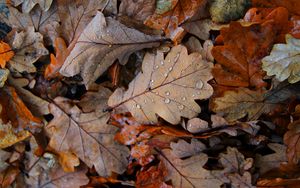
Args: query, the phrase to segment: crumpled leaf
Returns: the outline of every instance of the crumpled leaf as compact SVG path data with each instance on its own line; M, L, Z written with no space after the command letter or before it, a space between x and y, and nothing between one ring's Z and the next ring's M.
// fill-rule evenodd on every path
M9 74L9 70L7 69L0 69L0 87L1 89L4 85L7 79Z
M286 35L286 44L276 44L274 45L270 55L263 58L262 61L263 62L262 67L267 73L268 76L272 76L275 75L276 79L277 79L282 82L287 78L290 83L294 83L299 81L300 79L300 40L294 38L290 35Z
M233 0L229 1L223 0L213 0L211 4L210 3L210 8L209 8L212 19L212 21L217 22L224 23L228 22L232 20L235 20L242 17L247 9L251 3L251 0Z
M127 92L120 88L116 90L110 98L108 103L111 108L126 108L126 110L130 111L134 118L141 123L153 123L157 122L156 114L172 124L179 124L181 116L191 118L197 115L201 110L200 108L194 100L199 99L206 99L212 95L213 88L206 82L212 78L210 71L211 63L202 60L200 53L193 53L188 56L187 49L183 46L179 45L172 48L165 59L163 53L158 51L156 55L149 53L145 55L142 67L142 72L138 74L134 80L130 83Z
M171 142L170 147L171 147L173 151L172 151L176 156L180 158L189 157L197 154L206 149L206 146L201 142L196 139L191 139L191 143L188 143L184 140L180 139L177 143L173 142Z
M160 159L167 168L168 174L164 181L171 180L173 187L176 188L184 187L185 188L199 188L206 187L215 188L219 188L223 183L209 171L203 168L204 164L207 162L208 158L206 154L202 153L183 160L179 158L169 149L165 149L160 156Z
M191 133L198 133L204 130L207 130L209 128L208 123L208 122L199 118L192 118L191 120L190 118L186 124L182 124L183 128L190 132Z
M155 10L155 6L156 0L122 0L119 9L119 13L122 15L126 15L136 20L142 21L146 20L148 16L152 15Z
M36 71L36 67L32 64L34 63L41 57L45 55L48 55L48 50L44 47L43 42L43 37L40 33L36 32L35 32L33 27L29 27L24 31L19 32L21 33L16 32L15 36L14 34L14 39L12 40L11 45L14 49L15 53L15 55L9 62L10 66L20 72L26 72L31 73Z
M212 102L212 110L217 113L223 114L226 120L230 122L234 121L247 116L247 120L257 120L260 115L262 114L271 112L275 107L279 105L292 96L299 97L298 92L297 86L286 84L278 86L267 92L265 91L256 91L250 90L246 88L240 88L235 91L225 91L224 96L220 97L214 98Z
M6 63L14 56L14 54L13 49L12 51L10 47L7 43L0 41L0 68L5 68Z
M258 169L259 168L260 173L263 174L275 168L281 167L280 166L280 164L287 161L286 152L286 148L288 148L284 145L279 144L275 143L271 143L267 145L269 146L268 147L272 149L275 153L270 154L262 156L263 155L257 155L256 159L255 160L255 165Z
M32 115L32 114L19 97L13 87L4 87L0 89L0 103L3 107L0 115L4 125L10 122L15 132L21 131L25 129L30 129L33 133L41 127L41 120L38 118Z
M109 118L109 114L102 111L105 107L105 103L98 103L94 101L93 111L88 113L84 113L70 100L60 97L57 98L53 100L55 102L49 105L50 111L54 116L54 118L46 127L51 136L49 146L59 152L72 152L90 167L94 165L96 170L100 176L109 176L112 172L123 173L127 166L127 161L126 157L130 154L126 146L122 146L114 142L114 135L118 129L111 125L106 124ZM103 91L107 93L107 89L102 88L99 92L99 98L103 100L108 98L108 94L103 96Z
M22 12L29 13L35 5L39 4L39 5L43 11L48 11L51 6L53 0L12 0L12 3L14 3L14 6L18 6L18 5L22 4Z
M73 49L61 68L60 73L66 76L73 76L80 73L86 86L91 86L97 78L113 64L116 59L119 59L121 64L126 64L130 54L138 50L159 45L158 41L162 38L158 36L152 36L146 35L134 29L129 28L115 20L109 17L107 18L99 11L94 18L86 27L80 36Z
M173 41L177 41L181 39L184 31L182 27L178 26L195 15L200 8L205 6L207 1L205 0L168 0L170 1L159 0L156 4L156 8L154 14L146 19L144 23L148 26L153 28L156 29L164 30L167 37L171 38Z
M221 29L221 33L220 37L223 37L224 46L214 46L212 50L212 54L217 62L212 72L216 80L219 85L239 87L248 87L250 86L258 88L266 86L266 83L262 80L264 76L264 72L261 68L261 59L268 54L273 43L275 39L276 33L274 27L274 25L270 24L261 25L257 24L254 24L248 27L243 27L240 23L236 22L230 22L229 28L225 28Z

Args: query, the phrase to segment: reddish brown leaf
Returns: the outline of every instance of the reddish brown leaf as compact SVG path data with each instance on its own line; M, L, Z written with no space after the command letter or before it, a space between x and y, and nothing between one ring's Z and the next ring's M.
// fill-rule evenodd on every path
M171 188L171 186L166 185L164 182L164 180L167 175L167 171L163 163L159 163L159 165L157 166L152 166L148 169L143 171L138 172L137 176L136 187L139 188L156 188L169 187Z
M252 6L255 7L284 7L288 9L290 13L295 14L300 14L300 1L298 0L290 0L286 1L278 0L252 0Z
M284 138L284 142L287 146L287 158L289 162L293 164L297 164L299 163L300 155L300 122L299 120L294 122L289 125L289 130L285 133Z
M13 52L8 44L4 42L0 42L0 67L3 68L5 67L7 61L8 61L14 56L14 52Z
M20 170L16 167L10 167L4 171L0 173L0 187L2 188L6 188L10 187L10 186L15 180L17 176L20 172Z

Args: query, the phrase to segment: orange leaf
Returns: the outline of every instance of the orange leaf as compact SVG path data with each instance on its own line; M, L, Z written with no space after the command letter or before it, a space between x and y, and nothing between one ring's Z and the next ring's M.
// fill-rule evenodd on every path
M152 28L157 29L164 30L167 37L169 37L174 41L180 41L184 34L184 29L178 26L196 14L200 7L202 7L206 5L206 0L174 0L171 2L170 0L170 7L172 7L165 12L161 12L161 8L160 10L157 4L156 6L157 6L154 14L146 19L144 23L148 26Z
M159 163L159 165L157 166L152 166L147 170L142 171L138 172L137 177L136 187L139 188L155 188L170 187L172 186L167 186L164 182L164 180L168 173L163 163Z
M0 90L0 104L3 106L0 116L4 124L11 122L12 125L15 130L20 131L24 129L28 129L29 128L30 130L34 131L34 129L38 128L41 123L40 119L33 116L32 114L19 97L16 92L14 88L10 87L5 87Z
M55 39L55 43L54 44L56 53L56 57L52 54L50 55L50 59L51 61L49 65L47 67L44 74L45 78L49 78L47 79L53 78L59 74L58 72L62 66L64 62L64 61L69 53L67 51L67 47L65 42L63 38L58 37L58 38Z
M7 61L8 61L14 56L14 52L13 52L8 44L4 42L0 42L0 67L3 68L5 67Z
M288 9L290 13L300 15L300 1L298 0L284 0L286 1L280 0L252 0L252 6L255 7L265 7L269 8L274 7L284 7Z

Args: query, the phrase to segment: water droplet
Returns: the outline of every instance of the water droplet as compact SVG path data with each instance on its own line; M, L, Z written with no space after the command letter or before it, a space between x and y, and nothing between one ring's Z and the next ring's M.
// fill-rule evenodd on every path
M139 110L141 107L138 103L136 106Z
M154 69L158 69L159 67L157 64L154 68Z
M154 93L157 95L159 95L159 93L157 92Z
M192 97L195 97L195 94L192 94Z
M169 59L168 62L169 63L172 61Z
M167 70L172 71L173 67L171 67Z
M113 46L110 44L107 46L110 48Z
M196 88L201 89L203 87L203 83L200 79L198 82L197 80L196 87Z
M160 64L163 65L164 65L164 61L160 61Z
M171 94L169 93L171 92L167 91L166 90L165 95L169 96Z
M154 102L154 99L151 98L151 102Z
M197 91L197 95L200 95L200 91Z
M184 106L182 105L180 105L178 106L179 110L183 110L184 108Z
M146 98L144 101L145 105L147 102Z
M186 99L186 97L182 97L182 100L185 101Z
M180 55L180 53L177 53L177 54L174 59L175 62L179 59Z
M170 99L168 98L167 98L163 101L167 104L171 103L170 102Z
M166 73L165 72L164 77L167 77L168 75L168 73Z
M150 80L151 83L155 82L153 81L155 80Z

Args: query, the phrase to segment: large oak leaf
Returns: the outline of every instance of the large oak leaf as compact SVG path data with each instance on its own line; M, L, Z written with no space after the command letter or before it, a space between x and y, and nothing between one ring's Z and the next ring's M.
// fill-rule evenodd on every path
M131 112L134 117L141 123L150 123L157 122L157 115L169 122L173 124L179 123L181 116L191 118L197 115L201 110L195 101L197 99L206 99L212 95L213 91L212 87L207 83L212 77L210 71L212 64L202 59L201 55L198 53L193 53L188 55L187 49L183 46L179 45L172 48L171 50L165 58L162 52L158 52L155 54L148 53L145 55L142 67L142 72L138 74L134 80L130 83L127 92L120 88L116 90L109 100L109 105L113 108L119 107L124 108Z
M153 47L158 45L162 37L156 36L152 36L146 35L134 29L129 28L115 20L109 17L106 19L100 11L86 27L80 36L73 49L59 72L65 76L73 76L80 73L86 86L90 86L102 73L118 59L121 64L125 64L129 58L130 54L141 49Z
M118 144L114 141L114 134L118 131L116 127L107 124L110 114L101 112L105 107L105 103L98 104L96 101L100 101L109 98L107 94L103 95L103 92L108 93L106 88L99 91L99 97L94 102L94 111L90 112L84 113L70 100L60 97L56 98L53 103L49 105L50 111L54 116L54 118L47 126L47 130L51 133L50 146L59 152L62 151L74 153L78 157L90 167L94 165L97 172L102 176L109 176L112 172L123 173L127 165L127 157L129 153L127 148Z

